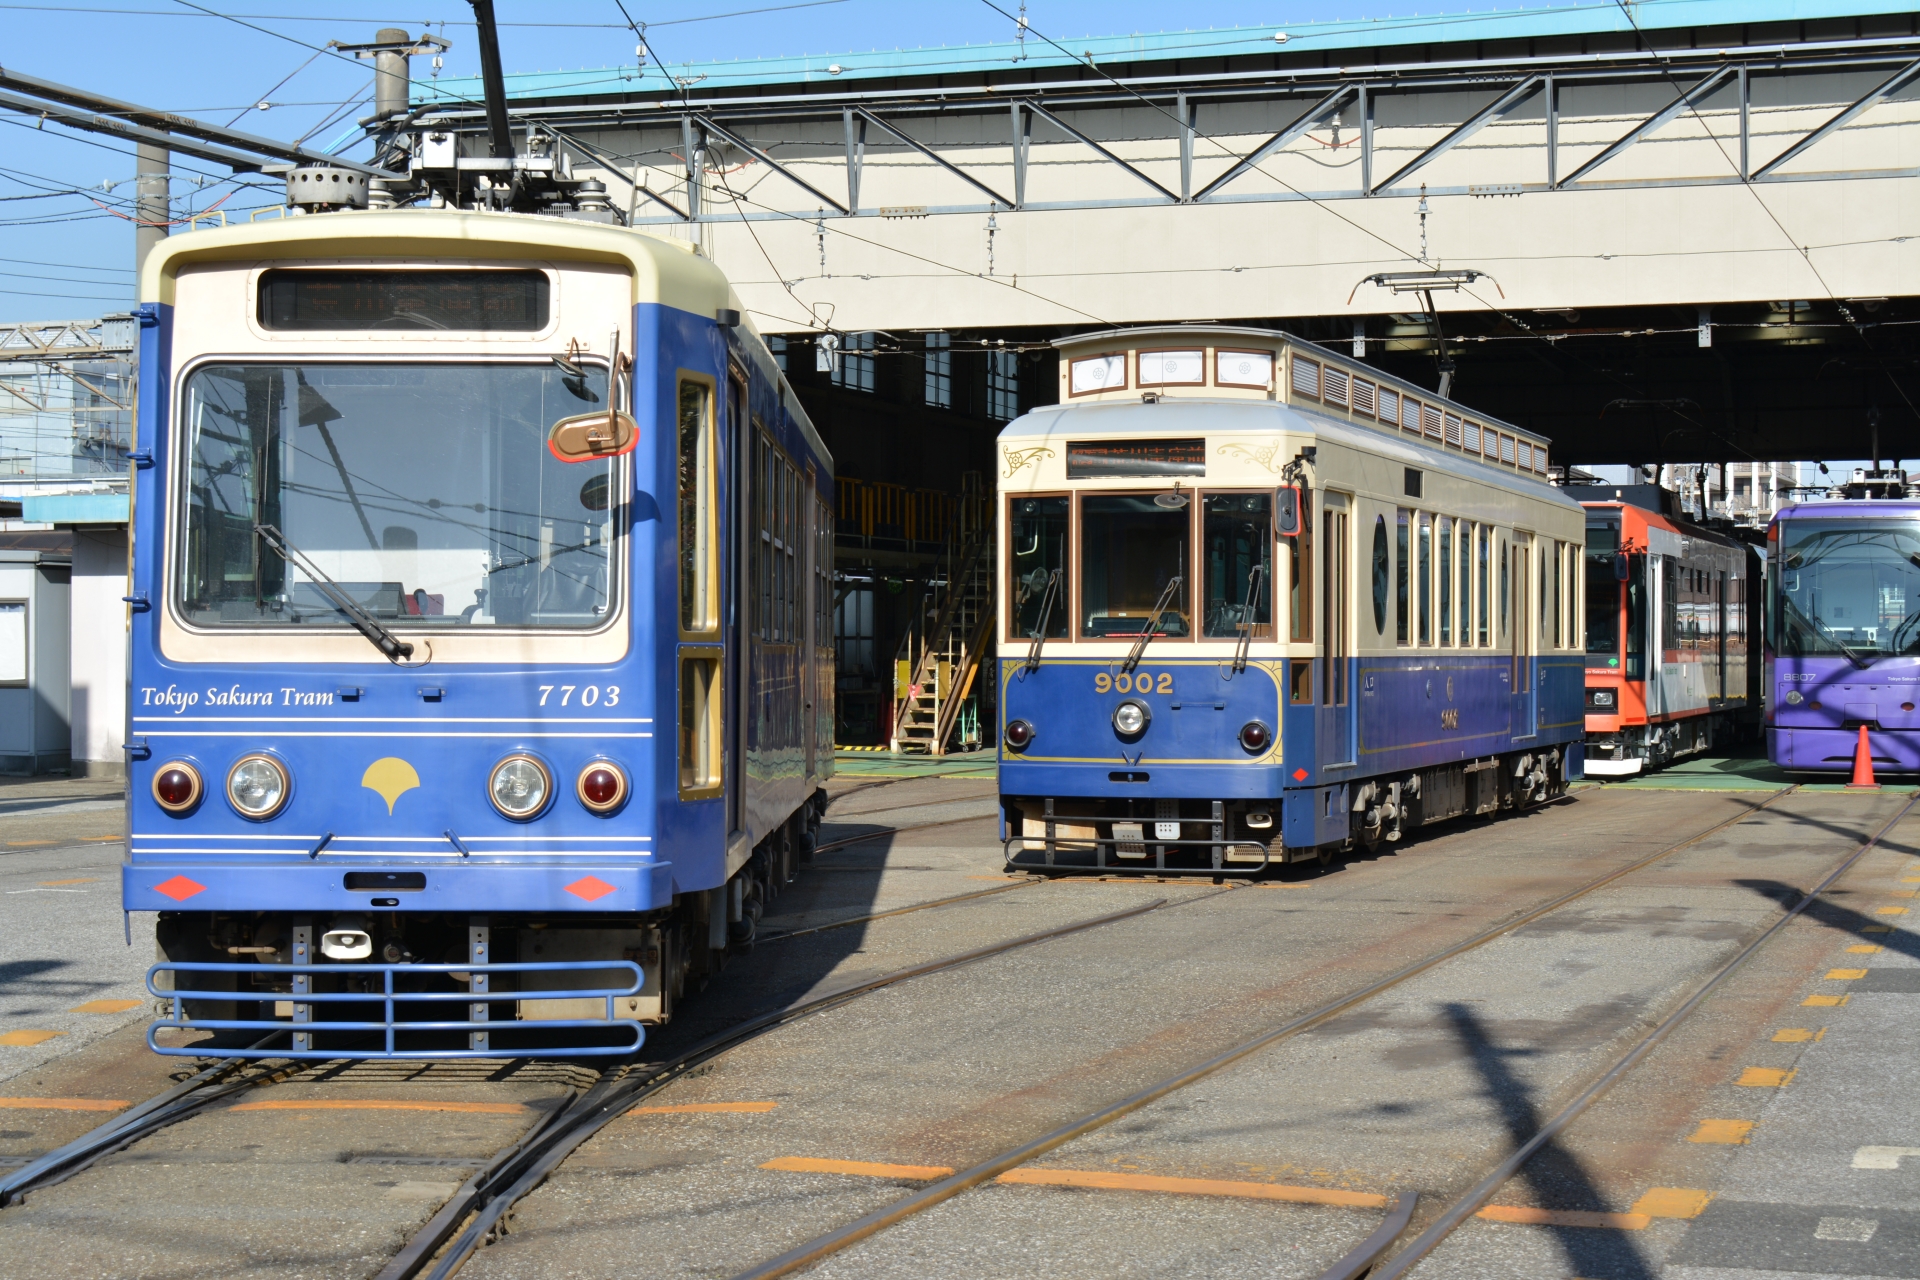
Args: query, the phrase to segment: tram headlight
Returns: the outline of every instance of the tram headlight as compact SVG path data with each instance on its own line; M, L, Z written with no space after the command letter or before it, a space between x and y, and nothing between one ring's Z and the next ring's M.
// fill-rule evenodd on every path
M1804 700L1803 695L1797 690L1789 690L1784 696L1784 700L1787 704L1797 706L1801 704Z
M546 767L538 760L528 755L512 755L501 761L493 770L489 783L489 797L498 811L509 819L522 820L532 818L544 809L552 792L551 777Z
M1131 699L1120 702L1113 713L1112 722L1116 733L1125 738L1132 738L1144 732L1150 721L1150 710L1145 703Z
M1034 736L1033 725L1022 719L1015 719L1006 725L1003 732L1003 738L1006 746L1012 751L1020 751L1030 744Z
M623 770L609 761L597 760L588 763L579 774L576 785L576 793L582 805L595 814L610 814L622 805L628 794L628 782Z
M1238 735L1241 746L1250 753L1257 754L1267 749L1271 742L1271 730L1262 722L1255 720L1244 725Z
M287 771L276 759L263 755L250 755L237 762L230 771L226 783L227 796L234 808L245 817L260 820L272 817L283 807L290 789Z
M194 766L184 761L175 760L164 765L153 775L152 792L156 802L166 811L175 814L183 814L190 811L198 804L203 792L202 777Z

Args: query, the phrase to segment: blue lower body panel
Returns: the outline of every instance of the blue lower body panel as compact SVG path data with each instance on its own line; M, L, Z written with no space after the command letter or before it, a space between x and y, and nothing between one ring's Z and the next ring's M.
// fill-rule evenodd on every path
M130 911L289 911L316 912L379 909L408 912L639 913L672 904L670 862L610 862L591 859L438 859L433 861L313 860L305 856L201 856L146 857L123 867L123 909ZM421 883L423 887L395 888L392 884Z
M616 999L642 991L644 971L630 960L472 964L392 964L354 963L303 965L179 962L155 964L146 974L149 994L170 1002L170 1016L149 1025L148 1046L162 1055L227 1058L363 1059L368 1058L447 1059L513 1056L578 1057L626 1054L641 1048L646 1035L638 1022L614 1017ZM575 988L526 992L527 999L604 999L605 1018L524 1021L492 1018L494 1005L512 1005L523 993L495 988L496 977L565 971L581 975ZM291 1005L291 1017L193 1017L189 1002L203 1009L212 1003L250 1009L270 1003ZM157 1032L169 1029L214 1032L217 1040L170 1048L157 1043ZM516 1042L510 1048L491 1045L492 1035L512 1032ZM170 990L155 985L159 974L169 975ZM339 985L358 985L357 991L326 990ZM233 989L212 985L230 979ZM578 1044L586 1036L603 1043Z

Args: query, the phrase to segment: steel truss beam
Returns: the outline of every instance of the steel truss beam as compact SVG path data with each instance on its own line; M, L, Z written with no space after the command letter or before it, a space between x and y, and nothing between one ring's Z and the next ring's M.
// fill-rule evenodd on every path
M853 210L818 189L761 149L752 145L706 115L693 112L683 119L695 124L748 154L844 215L851 215ZM691 171L693 153L689 150L690 177L697 178Z
M1891 77L1782 152L1751 175L1754 180L1762 179L1865 111L1885 97L1901 89L1920 75L1920 60L1916 60L1897 72ZM1745 115L1743 94L1743 120Z
M1556 189L1563 189L1622 153L1646 135L1663 126L1684 111L1692 108L1736 73L1737 67L1725 66L1708 74L1662 109L1636 126L1600 153L1582 164L1564 179L1555 184Z
M1258 165L1268 154L1288 144L1344 105L1345 101L1357 91L1357 86L1342 86L1324 97L1283 129L1277 132L1207 185L1192 198L1196 203L1201 201Z
M979 190L990 203L928 206L931 214L980 213L1000 209L1058 210L1355 198L1406 194L1406 179L1540 92L1546 95L1545 181L1498 184L1500 195L1542 191L1714 186L1751 181L1817 181L1920 176L1909 166L1786 175L1780 168L1884 99L1920 79L1920 38L1900 38L1658 52L1632 51L1592 56L1470 60L1333 70L1314 68L1123 78L1120 84L1089 79L967 88L941 87L703 99L693 114L674 100L516 108L517 115L623 129L669 128L679 118L689 156L694 124L739 147L843 216L876 216L879 210L860 208L860 182L871 124ZM1594 179L1595 171L1732 81L1739 83L1740 172L1610 181ZM1750 89L1754 77L1827 73L1875 67L1895 67L1891 77L1749 175ZM1233 192L1226 189L1350 102L1359 106L1361 138L1360 181L1357 190ZM1676 77L1694 84L1570 173L1560 172L1561 91L1571 84L1670 83ZM1490 81L1510 87L1382 181L1374 181L1375 107L1381 96L1487 87ZM1039 202L1027 199L1032 117L1038 116L1149 188L1152 195ZM1303 113L1194 192L1195 111L1203 103L1255 102L1312 96ZM1011 200L909 133L897 117L978 116L1010 112L1013 175ZM1179 148L1181 177L1177 194L1071 122L1072 113L1095 108L1144 110L1167 116ZM835 200L735 132L817 124L837 117L847 136L847 202ZM779 220L802 215L763 206L680 210L649 190L648 197L684 221ZM480 124L477 112L464 109L432 114L444 126L472 132ZM1465 186L1430 188L1430 194L1488 194L1485 189Z
M1483 126L1526 101L1547 82L1545 77L1536 75L1525 79L1450 132L1438 142L1421 153L1388 178L1370 188L1370 194L1378 194L1390 188L1479 131Z
M984 193L993 201L1003 206L1015 207L1015 203L981 181L959 168L931 149L908 135L900 129L863 108L853 108L852 112L865 122L869 122L888 133L955 176L960 178ZM854 161L850 158L850 203L857 208L857 168ZM864 149L864 130L860 141Z

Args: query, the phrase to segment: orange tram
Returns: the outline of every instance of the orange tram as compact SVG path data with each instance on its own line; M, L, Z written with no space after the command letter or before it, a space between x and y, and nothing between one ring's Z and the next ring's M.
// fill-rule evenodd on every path
M1586 509L1585 604L1586 642L1585 716L1587 777L1628 777L1685 755L1758 736L1762 726L1761 665L1756 647L1757 605L1762 599L1762 562L1755 549L1727 534L1689 522L1680 514L1675 494L1655 486L1591 486L1592 498L1570 489Z

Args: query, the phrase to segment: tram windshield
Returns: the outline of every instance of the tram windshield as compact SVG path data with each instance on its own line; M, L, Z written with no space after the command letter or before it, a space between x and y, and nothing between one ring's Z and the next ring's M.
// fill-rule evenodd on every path
M1273 541L1270 493L1244 494L1208 494L1204 500L1204 596L1203 635L1210 638L1238 638L1245 632L1264 635L1271 623L1271 546Z
M1010 504L1009 545L1013 638L1031 638L1040 633L1043 617L1047 638L1066 637L1070 614L1067 568L1067 545L1070 498L1054 497L1015 498Z
M180 613L195 626L340 627L347 618L305 573L281 560L253 530L269 524L370 614L416 626L494 625L586 629L603 623L613 603L612 547L618 514L613 460L562 463L547 449L547 429L559 419L606 406L607 370L585 363L570 373L551 364L227 363L202 366L187 379L183 400L186 493L177 585Z
M1176 577L1182 579L1152 631L1162 637L1187 637L1192 635L1187 570L1191 520L1190 502L1184 499L1175 507L1160 506L1153 494L1125 495L1087 494L1081 498L1083 560L1080 634L1084 637L1134 637L1143 633L1168 584Z
M1587 524L1584 563L1585 616L1586 624L1585 648L1588 666L1618 668L1620 664L1621 637L1620 582L1616 575L1615 558L1618 550L1620 529L1618 521L1591 521Z
M1780 557L1775 579L1776 649L1789 656L1842 655L1865 667L1878 657L1920 654L1920 521L1895 521L1794 519L1780 522Z

